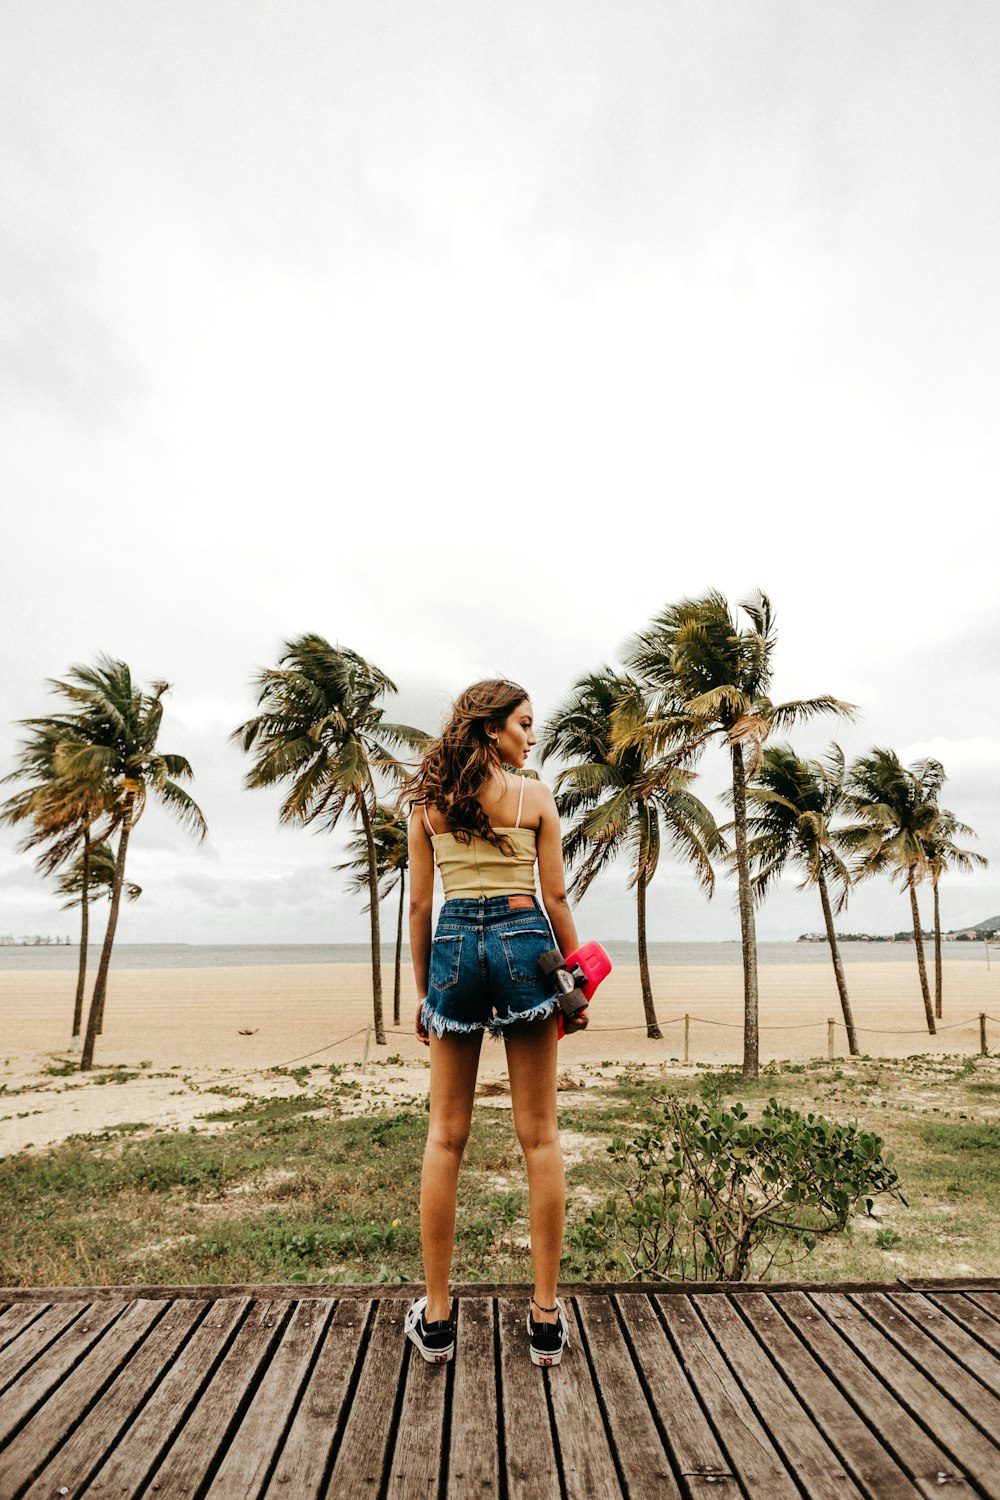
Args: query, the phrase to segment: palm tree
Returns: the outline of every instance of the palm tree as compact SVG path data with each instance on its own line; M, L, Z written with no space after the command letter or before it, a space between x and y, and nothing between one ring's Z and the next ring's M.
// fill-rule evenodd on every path
M261 670L256 679L260 712L235 730L232 737L248 752L256 750L256 760L245 781L250 788L268 787L287 780L292 784L278 814L283 823L317 824L332 830L349 807L361 822L367 853L374 1021L377 1043L385 1045L382 997L377 852L373 827L377 802L376 771L399 777L402 768L389 746L423 747L428 736L407 726L383 722L382 697L397 692L390 678L350 649L332 645L319 635L307 634L286 643L277 668Z
M63 902L62 909L67 910L75 907L85 900L91 904L103 898L110 899L114 881L115 857L107 845L103 844L91 848L89 860L82 852L59 876L56 882L57 893L69 898ZM124 881L123 894L129 902L133 902L141 896L143 889L132 881Z
M42 875L53 874L80 850L77 859L81 897L80 943L71 1038L73 1048L79 1045L86 980L89 937L89 902L87 895L92 858L107 851L104 843L114 827L109 818L101 832L96 826L109 809L114 796L100 767L95 774L70 774L67 767L72 747L80 741L80 726L67 714L21 721L28 734L21 747L18 766L3 782L23 782L21 789L0 808L0 821L13 825L29 824L29 831L21 843L22 850L39 849L36 864Z
M720 735L730 755L744 979L744 1077L759 1076L757 952L746 830L746 785L760 767L763 742L771 731L826 712L850 716L854 707L827 695L775 705L767 695L772 675L776 632L769 598L759 591L739 604L751 623L741 630L723 594L712 590L701 598L684 600L663 610L634 641L628 664L658 696L648 723L622 723L621 734L648 738L658 752L675 745L674 758L679 764L694 757L711 738ZM745 759L744 746L750 746L750 762Z
M385 899L398 887L399 895L396 931L394 967L393 1024L398 1027L401 1017L401 965L406 876L408 865L408 841L406 820L386 804L379 803L376 807L372 827L380 887L380 899ZM352 890L369 892L368 855L367 843L362 830L355 833L350 845L351 859L338 866L338 870L350 872Z
M863 878L888 871L902 882L910 900L919 977L928 1030L933 1035L937 1031L928 983L916 886L930 870L930 845L939 816L938 797L944 778L943 768L937 760L923 760L911 769L903 766L895 752L886 748L877 748L853 762L847 780L846 805L858 821L840 833L841 846L859 855L854 878Z
M188 779L193 773L185 757L159 751L156 744L162 719L166 682L155 682L147 693L134 684L129 667L123 662L102 656L96 667L75 667L58 687L75 705L73 720L77 737L64 743L61 762L66 776L107 787L107 815L118 838L110 895L110 910L89 1011L80 1070L91 1069L96 1038L102 1028L109 971L125 878L126 859L131 833L141 818L151 793L201 840L208 830L199 807L174 778Z
M961 848L954 842L956 836L976 836L975 831L969 826L957 820L953 812L940 808L932 832L923 839L932 884L934 920L935 968L935 1018L942 1019L943 971L939 886L941 875L952 869L967 871L988 866L988 860L977 852Z
M706 806L687 789L696 773L652 755L643 739L615 744L613 730L615 716L627 704L634 716L637 712L636 698L644 699L638 684L606 667L578 681L567 701L556 711L543 730L541 760L556 756L569 763L556 778L556 800L561 815L577 819L563 840L567 865L579 867L569 890L582 897L598 873L622 854L628 855L637 907L637 938L642 995L647 1032L649 1038L661 1038L653 1001L647 949L647 893L665 840L693 863L699 883L711 894L715 881L710 856L724 848L714 819Z
M755 784L748 786L748 858L756 870L752 883L756 895L760 900L790 862L804 874L799 889L814 885L818 887L851 1056L860 1054L834 922L834 909L839 913L845 907L850 884L849 870L836 847L836 835L830 824L844 806L845 765L843 751L834 743L823 760L801 760L788 745L764 748ZM831 901L830 885L839 887L835 909Z

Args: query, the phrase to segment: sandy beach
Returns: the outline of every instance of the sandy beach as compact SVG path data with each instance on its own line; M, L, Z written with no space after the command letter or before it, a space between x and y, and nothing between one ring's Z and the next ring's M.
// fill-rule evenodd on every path
M0 976L3 1043L0 1049L0 1155L130 1123L185 1129L237 1089L247 1093L285 1093L298 1088L295 1079L269 1069L337 1065L366 1084L358 1106L375 1095L419 1096L427 1088L426 1051L411 1033L415 994L409 975L404 978L402 1027L392 1028L390 991L387 1007L387 1047L370 1040L367 1069L362 1073L366 1029L371 1021L370 973L364 964L124 970L112 974L104 1034L98 1041L93 1074L58 1073L73 1056L68 1047L74 978L66 972L9 972ZM561 1043L563 1066L569 1074L636 1063L682 1068L684 1061L684 1014L689 1014L688 1065L737 1063L741 1057L742 973L734 967L654 968L652 983L664 1039L652 1042L645 1036L637 969L615 970L594 1000L590 1029ZM979 1050L979 1012L996 1018L987 1022L990 1050L1000 1047L1000 968L968 963L945 965L945 1015L936 1038L925 1032L915 963L852 963L847 977L863 1051L873 1056L903 1057L916 1053L969 1055ZM828 963L762 967L760 975L761 1062L806 1060L827 1054L827 1017L835 1018L835 1055L848 1051L832 970ZM485 1041L480 1076L486 1083L503 1078L504 1048Z

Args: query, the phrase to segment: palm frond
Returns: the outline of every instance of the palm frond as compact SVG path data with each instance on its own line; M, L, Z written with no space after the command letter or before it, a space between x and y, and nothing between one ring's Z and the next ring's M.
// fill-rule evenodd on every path
M207 835L207 825L202 811L187 791L168 779L163 782L159 789L159 797L164 804L197 838L201 843Z

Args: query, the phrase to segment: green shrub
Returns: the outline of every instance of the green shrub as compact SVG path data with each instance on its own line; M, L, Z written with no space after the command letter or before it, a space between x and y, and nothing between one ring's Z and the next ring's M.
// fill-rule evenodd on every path
M880 1137L811 1113L807 1116L769 1100L758 1123L751 1122L744 1106L670 1098L663 1103L662 1121L626 1141L616 1138L608 1149L618 1176L618 1191L587 1217L580 1236L590 1249L607 1248L609 1267L639 1279L739 1280L764 1276L774 1263L788 1264L813 1249L819 1237L843 1233L862 1198L869 1213L874 1197L885 1192L900 1199L897 1174L883 1155Z

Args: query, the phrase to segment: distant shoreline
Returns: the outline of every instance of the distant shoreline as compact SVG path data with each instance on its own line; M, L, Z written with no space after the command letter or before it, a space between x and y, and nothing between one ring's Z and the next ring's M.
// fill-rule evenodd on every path
M123 942L116 946L112 970L275 968L280 967L370 965L369 943L219 944ZM742 963L739 940L685 941L650 942L649 959L652 967L739 968ZM75 972L79 962L79 945L0 946L0 973ZM827 944L785 939L758 942L758 962L782 967L831 966ZM906 942L844 942L840 948L845 964L914 963L913 940ZM944 947L945 961L985 965L982 943L948 943ZM616 967L635 967L638 961L636 945L628 939L602 939ZM391 988L395 954L392 945L382 945L383 985ZM87 951L92 973L101 949L95 943ZM403 969L409 973L409 950L403 947ZM929 958L932 949L924 944Z

